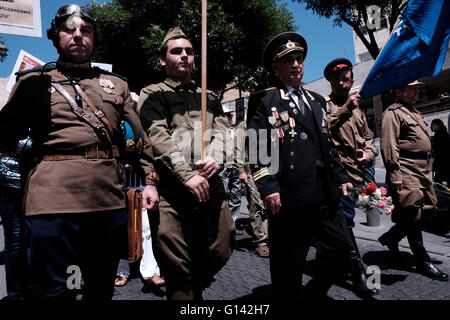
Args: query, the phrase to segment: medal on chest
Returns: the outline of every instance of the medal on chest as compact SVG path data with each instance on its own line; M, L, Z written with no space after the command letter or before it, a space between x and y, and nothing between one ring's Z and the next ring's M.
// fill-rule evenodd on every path
M112 81L107 79L99 79L99 83L105 93L112 94L116 92L113 90L115 87Z

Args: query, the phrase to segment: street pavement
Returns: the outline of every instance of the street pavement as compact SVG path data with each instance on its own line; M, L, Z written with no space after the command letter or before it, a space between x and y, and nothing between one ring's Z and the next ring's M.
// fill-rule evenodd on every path
M380 225L376 227L367 225L365 213L357 208L355 220L356 225L354 231L364 264L375 272L371 278L375 282L379 278L381 287L380 294L372 298L377 300L450 300L450 282L443 282L430 279L416 272L412 265L413 259L406 239L402 240L399 245L406 266L400 267L392 263L387 249L378 242L377 238L392 226L390 216L380 216ZM244 303L255 301L266 301L271 299L270 284L269 259L257 256L252 249L248 226L242 235L236 237L236 242L232 256L224 267L216 276L216 280L204 293L204 300L223 300ZM131 262L131 275L127 284L122 287L116 287L113 300L166 300L164 289L156 291L144 284L139 274L139 262ZM444 236L423 232L425 246L435 264L444 272L450 274L450 233ZM328 295L335 300L362 300L351 291L351 282L345 281L336 284L329 290ZM0 225L0 298L6 295L4 267L4 261L2 225ZM306 273L303 278L303 284L307 283L314 268L315 249L312 247L308 255ZM241 209L241 217L237 221L245 224L248 214L244 197ZM384 182L384 169L376 168L376 182Z

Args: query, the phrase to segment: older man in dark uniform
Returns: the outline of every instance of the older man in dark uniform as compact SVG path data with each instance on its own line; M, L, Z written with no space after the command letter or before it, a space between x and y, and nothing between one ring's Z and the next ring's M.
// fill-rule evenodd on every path
M320 276L308 283L309 295L317 294L323 296L330 286L339 266L346 260L351 246L351 241L345 225L340 198L339 185L345 195L350 184L335 151L331 152L327 137L322 131L323 113L325 106L325 99L318 94L304 89L301 85L307 49L306 40L300 35L293 32L286 32L274 37L267 45L263 54L263 62L266 69L278 76L276 87L267 89L249 98L248 131L258 130L258 150L250 149L250 161L258 151L258 163L251 166L254 179L264 201L265 207L270 211L269 222L270 263L273 297L277 299L294 299L300 297L305 261L313 236L319 240L320 249L328 253L329 263L322 260ZM261 156L269 151L270 160L268 164Z
M25 187L24 207L28 240L29 262L34 282L38 284L42 299L74 299L80 284L80 270L83 279L86 299L110 299L113 293L113 280L118 261L114 246L117 221L126 215L125 195L119 168L119 145L123 140L120 124L126 115L137 117L126 81L117 76L91 66L90 60L94 47L95 29L96 23L92 13L86 6L66 5L59 8L48 32L48 38L52 40L60 55L55 67L44 67L23 74L19 77L8 102L0 113L0 149L8 151L15 146L18 140L29 135L33 140L32 152L35 156ZM145 173L144 207L150 210L157 208L158 196L156 188L151 147L148 140L144 138L144 150L140 163Z
M386 177L395 207L391 218L396 224L378 239L382 245L387 246L394 256L399 257L398 243L406 236L416 261L417 271L433 279L448 281L448 275L439 270L432 262L424 246L420 225L420 221L423 215L436 210L437 199L431 182L430 164L431 140L428 133L428 127L422 115L416 108L419 97L419 90L420 82L414 82L393 90L397 101L385 110L382 116L381 151L386 169Z

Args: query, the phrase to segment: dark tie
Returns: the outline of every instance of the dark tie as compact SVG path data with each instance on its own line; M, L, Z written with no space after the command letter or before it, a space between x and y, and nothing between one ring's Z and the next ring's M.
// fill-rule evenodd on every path
M304 100L303 102L303 97L302 93L298 90L294 90L293 92L298 98L298 106L303 117L310 117L311 115L309 107L305 105Z

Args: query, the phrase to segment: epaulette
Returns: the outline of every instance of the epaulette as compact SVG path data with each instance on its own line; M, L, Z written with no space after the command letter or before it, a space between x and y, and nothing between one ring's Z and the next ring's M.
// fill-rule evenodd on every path
M97 70L95 71L99 71L98 72L106 74L115 76L127 82L128 80L127 78L123 76L116 73L105 70L98 67L94 67L92 68Z
M396 103L392 105L387 108L387 110L395 110L401 107L402 107L402 105L397 103Z
M253 93L249 96L249 100L251 98L253 98L266 93L266 92L277 89L276 87L269 87L271 88L267 88Z
M20 77L26 74L33 72L46 72L52 70L56 68L56 65L45 64L45 65L30 69L16 72L15 75L18 77Z
M326 96L325 97L325 101L327 102L331 101L331 99L329 95L328 95Z

